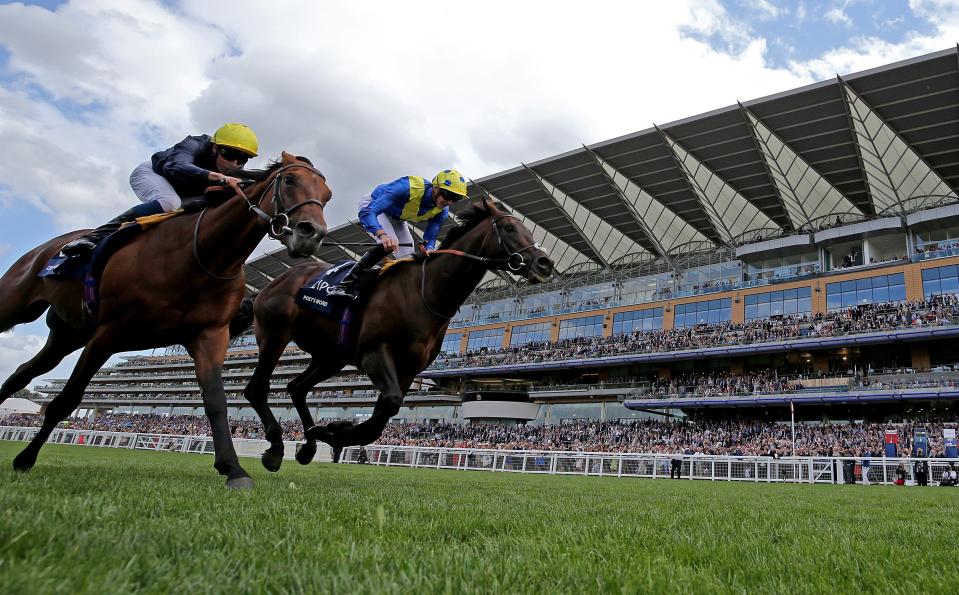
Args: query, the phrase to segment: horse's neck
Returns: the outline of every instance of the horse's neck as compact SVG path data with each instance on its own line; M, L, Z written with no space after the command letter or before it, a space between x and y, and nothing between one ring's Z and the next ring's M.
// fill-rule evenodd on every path
M424 263L423 268L426 279L424 285L425 297L433 310L444 315L452 315L466 301L482 280L488 269L479 263L461 256L444 255L432 263ZM485 238L482 229L485 223L481 223L465 235L462 240L450 248L474 255L480 255Z
M199 244L198 251L205 267L218 274L233 274L247 259L266 234L267 228L260 219L251 212L245 199L240 194L226 200L220 207L206 212L199 227L195 232L199 234L198 240ZM260 197L269 181L263 181L255 184L247 190L248 194L255 201Z

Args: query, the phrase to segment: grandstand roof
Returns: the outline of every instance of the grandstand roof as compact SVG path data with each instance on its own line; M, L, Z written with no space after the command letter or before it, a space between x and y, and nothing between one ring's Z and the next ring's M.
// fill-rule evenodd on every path
M469 197L491 196L503 202L524 220L562 272L580 264L608 268L635 256L673 260L675 256L743 243L754 237L817 229L838 215L851 220L908 213L959 199L959 47L741 103L587 146L478 179L469 184ZM257 289L295 262L281 250L248 263L248 283ZM354 221L331 230L330 239L337 242L368 242L372 238ZM353 256L346 248L324 247L318 258L334 260Z

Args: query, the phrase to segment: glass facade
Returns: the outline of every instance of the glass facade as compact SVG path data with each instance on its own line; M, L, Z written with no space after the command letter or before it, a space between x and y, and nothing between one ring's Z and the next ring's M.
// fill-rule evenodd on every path
M745 321L787 315L810 315L812 311L811 301L811 288L806 287L783 290L745 296Z
M460 346L463 333L447 333L444 338L441 348L441 353L458 353L460 349Z
M723 299L710 300L676 305L675 310L675 328L694 326L698 324L713 324L731 321L731 298L721 298Z
M959 293L959 267L953 265L926 269L922 271L922 275L923 293L926 298L936 295L952 294Z
M630 333L637 331L642 331L661 330L663 327L663 307L618 313L614 316L613 329L613 335Z
M827 284L827 310L832 311L871 303L900 302L906 300L906 293L903 273L891 274Z
M467 348L469 351L483 349L498 349L502 347L505 328L493 328L488 329L473 331L469 333L468 343Z
M574 338L600 336L603 334L603 322L604 316L589 316L564 320L560 321L559 340Z
M510 339L510 346L517 346L535 342L545 342L550 340L551 326L550 322L532 324L516 326L513 327Z

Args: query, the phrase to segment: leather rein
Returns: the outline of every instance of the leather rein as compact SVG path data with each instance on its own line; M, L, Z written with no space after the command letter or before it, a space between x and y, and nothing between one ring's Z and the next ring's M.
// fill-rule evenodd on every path
M289 215L301 207L311 204L317 205L322 209L325 205L320 200L313 198L305 200L287 208L282 194L281 185L278 181L283 172L295 168L304 168L317 175L325 181L325 176L317 169L304 163L294 163L280 167L275 173L272 180L263 190L255 203L249 199L242 189L237 192L247 203L249 211L267 223L269 227L267 234L273 239L279 239L294 232L289 226ZM200 258L199 253L198 241L200 226L208 207L201 211L194 228L192 247L194 259L203 272L214 279L226 281L238 278L242 271L242 264L236 274L225 276L217 275L205 267ZM272 205L274 213L272 216L258 206L272 186Z

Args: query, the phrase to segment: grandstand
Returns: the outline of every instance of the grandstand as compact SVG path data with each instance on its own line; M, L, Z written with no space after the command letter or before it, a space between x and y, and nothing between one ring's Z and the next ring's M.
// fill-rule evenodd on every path
M959 355L953 348L959 328L959 47L822 82L590 145L472 181L469 197L498 199L528 226L560 271L550 283L537 285L491 274L449 325L441 356L419 379L399 416L416 433L423 421L457 425L469 420L546 425L666 418L787 420L793 406L797 420L885 420L919 416L954 423L959 392ZM160 355L140 356L99 372L86 392L85 406L98 411L191 415L203 412L188 355L172 348ZM364 374L350 370L316 387L308 399L317 419L368 417L377 396ZM241 393L255 365L255 343L246 335L231 345L224 376L232 417L252 418ZM295 418L283 389L309 357L291 346L273 377L271 403L281 421ZM248 289L255 292L295 262L281 249L246 264ZM358 222L333 228L329 238L341 244L371 241ZM332 262L358 256L346 248L327 244L317 257ZM39 389L48 400L64 382L52 379ZM448 442L460 435L444 429Z

